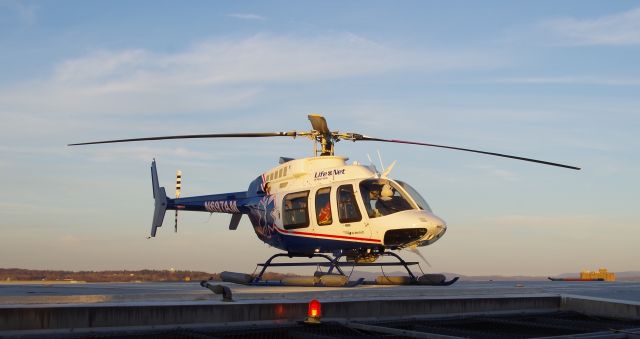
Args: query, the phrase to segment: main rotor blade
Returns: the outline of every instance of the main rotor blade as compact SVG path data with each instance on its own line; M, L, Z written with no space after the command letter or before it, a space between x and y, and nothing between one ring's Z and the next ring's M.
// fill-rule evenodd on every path
M449 146L425 143L409 141L390 139L385 139L370 137L362 135L362 136L354 134L354 141L364 140L365 141L376 141L394 143L410 144L417 145L434 147L457 150L490 155L525 161L533 162L548 165L566 168L576 170L580 170L581 168L573 166L529 158L522 157L498 153L469 149Z
M313 129L326 135L326 134L330 134L331 132L328 127L327 123L324 117L320 115L315 114L311 114L307 116L312 125Z
M285 136L296 137L300 133L293 131L291 132L277 132L255 133L236 133L214 134L205 134L183 135L170 136L150 137L143 138L121 139L89 142L69 144L67 146L87 145L94 144L115 143L130 142L141 141L156 140L179 139L188 139L211 138L244 138L267 137L272 137Z
M406 248L408 251L413 253L417 255L426 263L428 267L432 267L432 266L428 260L424 256L415 246L411 246L413 247L408 247Z

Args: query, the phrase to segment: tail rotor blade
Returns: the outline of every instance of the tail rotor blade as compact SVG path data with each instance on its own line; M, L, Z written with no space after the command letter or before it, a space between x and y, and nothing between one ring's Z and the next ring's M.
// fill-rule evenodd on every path
M178 229L178 210L175 210L175 220L174 229L174 233L177 233Z
M182 174L181 170L177 170L176 173L176 190L175 195L176 199L179 199L181 194L181 190ZM177 233L178 229L178 209L176 209L175 212L175 221L174 232Z

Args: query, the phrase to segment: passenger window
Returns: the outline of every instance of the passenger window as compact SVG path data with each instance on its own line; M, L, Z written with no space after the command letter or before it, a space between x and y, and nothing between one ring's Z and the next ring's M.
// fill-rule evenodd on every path
M338 210L339 220L341 223L356 222L362 219L359 209L357 205L352 185L344 185L339 187L337 192L338 202Z
M283 200L283 225L285 229L305 228L309 226L308 207L308 200L309 190L304 192L299 192L287 194Z
M317 223L321 226L328 225L332 224L332 214L330 200L330 195L331 189L330 187L319 189L316 193L316 198L315 207L317 218Z

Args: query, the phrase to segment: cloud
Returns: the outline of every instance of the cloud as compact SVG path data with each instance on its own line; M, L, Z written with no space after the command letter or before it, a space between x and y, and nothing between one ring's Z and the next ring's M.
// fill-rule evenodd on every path
M266 20L266 17L255 14L245 13L233 13L226 16L230 17L245 20Z
M31 4L27 4L23 1L17 0L0 0L0 8L4 7L16 13L21 22L29 25L33 25L36 20L36 13L39 8L37 5Z
M95 51L57 64L49 77L11 86L0 91L0 105L5 113L9 111L18 112L106 113L157 112L211 111L246 104L256 98L267 84L296 84L401 71L431 72L454 69L466 69L486 66L488 59L473 53L400 50L382 45L351 33L339 33L310 38L261 34L238 40L220 39L205 41L177 53L161 53L140 49Z
M576 45L635 45L640 44L640 8L636 8L622 13L600 17L601 18L580 20L575 18L561 18L542 22L540 26L543 30L548 31L564 40L567 44Z
M146 162L155 157L169 156L180 159L197 160L210 160L214 157L211 154L203 152L195 151L180 147L174 148L143 146L133 147L116 148L104 148L97 150L89 150L85 151L92 154L92 160L98 162L110 162L116 160L129 159L140 160Z
M616 78L596 76L542 76L538 77L517 77L496 79L496 80L488 82L497 83L516 84L549 85L585 85L608 86L640 86L640 79L636 78Z
M48 75L0 88L0 140L8 145L43 146L43 139L48 145L95 139L95 135L110 135L106 138L124 138L134 135L155 135L162 133L180 134L184 131L196 132L204 128L203 123L216 122L216 128L223 129L226 118L232 118L235 123L243 120L255 125L256 115L244 117L240 114L230 117L225 112L252 107L258 102L282 95L278 90L288 86L301 86L348 78L382 76L386 74L427 74L437 72L495 67L496 58L467 51L444 51L401 49L384 45L350 33L330 33L311 37L258 34L240 39L224 38L206 40L175 52L168 53L139 48L94 51L55 63ZM102 162L119 155L135 159L146 156L153 152L142 150L136 155L105 154L95 159ZM75 135L71 141L66 135Z
M142 92L189 86L195 87L269 82L306 82L384 72L392 70L412 68L429 69L460 67L459 60L449 61L449 56L419 54L408 51L397 51L352 34L340 34L309 39L303 38L282 37L261 34L242 40L217 40L200 43L185 51L174 54L159 54L143 50L101 51L82 57L66 61L56 67L52 82L63 85L82 87L82 93Z

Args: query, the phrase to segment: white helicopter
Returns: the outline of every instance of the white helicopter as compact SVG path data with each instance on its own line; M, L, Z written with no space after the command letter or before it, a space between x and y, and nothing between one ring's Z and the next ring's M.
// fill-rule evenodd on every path
M112 140L71 144L68 146L172 139L215 138L307 137L314 141L315 156L301 159L281 158L279 165L262 173L250 183L246 191L180 198L180 175L176 188L176 199L168 198L164 187L159 187L155 159L152 163L151 170L155 208L150 237L155 237L157 228L162 226L166 210L176 210L176 232L178 210L231 214L229 230L236 230L243 215L248 215L258 238L269 245L284 251L271 257L257 276L225 274L228 281L257 285L279 284L262 280L262 276L268 266L291 266L316 265L320 263L271 263L276 257L318 257L326 259L329 275L335 268L341 278L345 276L341 266L403 265L409 274L406 284L451 285L457 278L446 282L443 276L425 275L418 279L407 266L418 264L406 262L390 250L413 249L433 244L445 234L447 226L444 220L435 215L424 198L408 183L388 177L395 162L380 174L372 165L366 166L355 162L347 163L348 158L334 155L334 143L341 140L386 142L436 147L484 154L579 170L577 167L522 157L462 148L424 143L371 137L355 133L342 133L330 130L324 117L312 114L308 116L313 129L307 132L240 133L183 135ZM374 263L381 256L391 256L398 259L398 263ZM330 282L315 277L310 285L325 286ZM349 285L348 281L340 279L338 285Z

